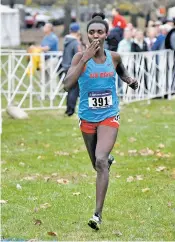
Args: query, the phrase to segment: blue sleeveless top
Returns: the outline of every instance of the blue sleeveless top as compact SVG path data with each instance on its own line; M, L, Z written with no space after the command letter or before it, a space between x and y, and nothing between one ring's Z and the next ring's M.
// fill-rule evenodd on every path
M98 64L91 58L86 64L84 72L81 75L78 80L80 93L80 98L78 114L81 119L91 122L99 122L107 118L115 116L119 111L118 103L119 104L118 98L116 92L116 71L115 71L110 51L105 49L106 57L106 61L102 64Z

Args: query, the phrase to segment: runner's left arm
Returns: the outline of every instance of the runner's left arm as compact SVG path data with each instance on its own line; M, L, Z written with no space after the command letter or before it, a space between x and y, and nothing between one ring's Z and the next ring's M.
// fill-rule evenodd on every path
M136 90L138 87L138 83L136 79L132 78L129 74L127 70L124 66L122 62L121 58L119 54L115 53L116 54L112 55L114 60L114 63L116 63L116 71L118 75L121 79L123 81L127 83L132 89Z

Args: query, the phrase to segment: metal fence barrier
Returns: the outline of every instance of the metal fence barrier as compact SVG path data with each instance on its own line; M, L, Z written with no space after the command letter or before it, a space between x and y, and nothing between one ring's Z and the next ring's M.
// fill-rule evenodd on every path
M9 105L14 105L26 110L58 109L64 107L67 94L63 89L63 82L65 75L61 67L62 57L62 52L51 52L48 59L48 54L41 53L31 54L25 52L27 51L9 50L1 50L1 95L2 109L4 110ZM124 64L133 78L134 77L139 81L139 88L135 91L130 88L116 76L116 81L117 91L119 96L123 102L130 102L144 100L159 97L164 97L166 94L170 99L173 92L175 94L175 65L174 52L170 50L161 50L163 51L138 53L124 53L121 55Z

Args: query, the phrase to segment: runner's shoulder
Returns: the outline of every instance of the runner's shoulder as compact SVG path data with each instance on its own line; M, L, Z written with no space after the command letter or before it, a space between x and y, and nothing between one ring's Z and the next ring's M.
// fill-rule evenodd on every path
M114 61L119 62L120 62L121 58L120 54L114 51L111 51L111 55Z
M119 53L112 51L111 50L111 54L113 62L115 69L117 67L120 62L121 64L122 59L121 61L121 57Z

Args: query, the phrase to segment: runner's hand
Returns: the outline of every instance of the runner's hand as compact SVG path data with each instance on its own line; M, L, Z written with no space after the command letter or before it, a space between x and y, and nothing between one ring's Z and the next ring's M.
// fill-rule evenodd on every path
M99 43L99 41L97 40L93 40L95 41L92 41L90 45L88 47L83 54L83 57L86 62L93 57L100 48Z
M130 88L131 87L134 91L135 90L138 88L138 84L137 80L130 77L129 78L128 84Z

